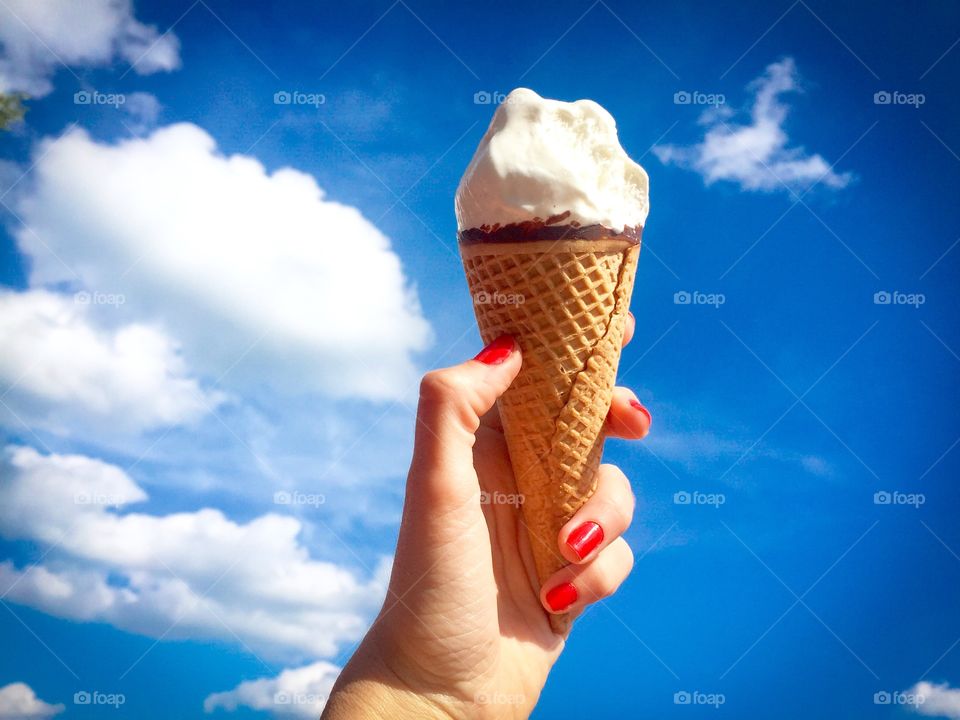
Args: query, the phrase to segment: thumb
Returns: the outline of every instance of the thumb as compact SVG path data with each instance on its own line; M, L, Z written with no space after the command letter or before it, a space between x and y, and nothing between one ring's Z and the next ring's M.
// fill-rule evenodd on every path
M518 374L521 366L521 353L514 337L503 335L489 344L473 359L459 365L428 372L421 381L411 478L434 503L461 499L477 491L477 482L473 464L473 447L481 416L488 412Z
M414 447L389 592L397 601L389 603L404 617L413 616L423 626L424 618L449 615L451 598L489 597L495 585L489 529L480 500L480 484L474 464L473 450L482 415L489 411L515 378L522 364L519 349L513 337L501 336L481 351L475 358L459 365L426 373L421 384Z

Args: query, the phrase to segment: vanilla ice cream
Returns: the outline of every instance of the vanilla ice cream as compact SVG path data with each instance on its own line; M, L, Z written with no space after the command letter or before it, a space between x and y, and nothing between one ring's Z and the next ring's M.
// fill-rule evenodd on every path
M614 234L637 232L643 228L649 210L648 177L642 167L630 159L620 145L614 119L604 108L589 99L569 103L542 98L532 90L521 88L510 93L497 109L492 121L461 180L456 195L456 214L461 235L470 230L488 233L510 226L533 222L551 225L558 223L574 228L592 228Z

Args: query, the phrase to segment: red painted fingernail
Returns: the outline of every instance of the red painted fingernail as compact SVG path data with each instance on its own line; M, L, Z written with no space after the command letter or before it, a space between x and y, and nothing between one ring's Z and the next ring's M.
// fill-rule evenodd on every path
M566 543L581 561L585 558L603 541L604 535L602 527L596 522L590 521L582 524L572 531L568 537Z
M480 351L474 359L488 365L497 365L503 363L512 353L516 347L516 343L512 336L508 335L502 335Z
M630 399L629 404L636 410L643 413L647 417L648 423L652 423L652 418L650 413L639 401L635 399Z
M578 597L578 593L576 588L573 584L568 582L553 588L546 593L546 602L553 612L561 612L567 609L577 601Z

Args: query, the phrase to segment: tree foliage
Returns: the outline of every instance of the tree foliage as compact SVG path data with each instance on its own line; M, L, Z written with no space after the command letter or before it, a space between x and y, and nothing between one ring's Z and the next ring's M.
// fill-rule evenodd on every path
M26 96L20 93L0 93L0 130L6 130L13 124L23 118L26 112L26 107L22 104Z

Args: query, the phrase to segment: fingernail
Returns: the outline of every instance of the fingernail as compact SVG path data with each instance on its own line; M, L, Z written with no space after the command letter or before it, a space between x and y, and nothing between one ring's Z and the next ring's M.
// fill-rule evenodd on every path
M511 335L502 335L480 351L474 359L488 365L497 365L503 363L511 354L517 345Z
M603 541L604 535L602 527L597 522L589 521L578 526L568 537L566 543L581 561L585 558Z
M567 609L577 601L578 597L578 593L576 588L573 584L568 582L558 586L548 591L545 598L548 605L553 612L561 612Z
M629 404L636 410L643 413L647 417L648 423L652 423L652 418L650 413L639 401L635 399L630 399Z

